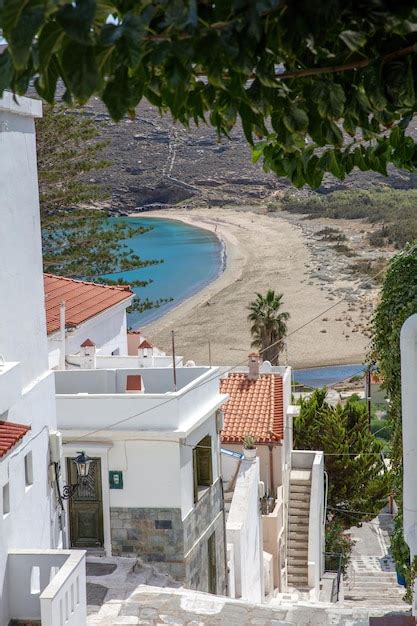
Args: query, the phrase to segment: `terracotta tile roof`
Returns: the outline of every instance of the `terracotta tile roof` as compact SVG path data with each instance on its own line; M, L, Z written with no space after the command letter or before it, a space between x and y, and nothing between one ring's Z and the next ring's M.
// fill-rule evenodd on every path
M134 295L129 286L110 286L76 280L44 273L45 304L48 334L57 331L60 326L60 304L65 300L66 310L66 326L76 326L113 306L130 298Z
M24 425L6 421L0 421L0 458L6 454L30 429L32 427Z
M145 349L145 348L149 349L153 348L153 345L149 342L146 340L144 340L140 343L139 348L141 349Z
M268 443L274 441L279 441L283 439L283 382L281 376L273 374L262 374L255 380L249 380L247 374L239 373L232 373L226 378L220 381L220 393L229 394L230 400L223 406L224 416L224 426L221 437L223 443L240 443L245 435L253 435L258 443Z
M87 338L81 345L80 347L95 347L96 345L91 339Z

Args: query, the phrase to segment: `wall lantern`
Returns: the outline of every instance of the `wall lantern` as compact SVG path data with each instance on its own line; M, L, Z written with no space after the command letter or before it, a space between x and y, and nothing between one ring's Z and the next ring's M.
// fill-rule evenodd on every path
M89 472L91 463L93 462L91 458L83 451L77 453L78 456L71 460L76 464L77 474L77 483L73 484L67 484L63 485L62 496L63 499L69 499L74 496L80 484L86 484Z

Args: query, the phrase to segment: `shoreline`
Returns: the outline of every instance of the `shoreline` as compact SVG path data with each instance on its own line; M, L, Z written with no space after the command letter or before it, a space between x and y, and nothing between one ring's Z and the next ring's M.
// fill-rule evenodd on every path
M192 293L187 295L179 300L175 300L171 303L167 303L167 307L163 311L158 314L159 308L153 309L158 317L147 320L143 325L138 320L132 329L137 330L146 328L151 325L157 323L165 317L170 315L179 307L196 297L221 277L225 273L227 265L227 246L226 241L213 230L205 226L183 219L162 215L149 215L149 212L143 211L139 213L133 213L128 217L136 218L169 220L184 223L196 228L207 231L215 235L219 246L219 260L216 274L212 277L206 280L202 281L201 286L196 288ZM152 210L152 213L158 212L170 211L167 209Z
M217 238L221 245L221 253L220 270L217 276L200 289L177 304L156 319L148 322L140 327L146 331L156 324L160 324L163 329L171 326L191 309L198 305L203 301L211 297L220 290L236 281L240 279L242 271L235 266L235 261L241 258L238 243L229 233L214 229L218 223L203 219L193 219L184 215L174 217L172 209L152 210L152 218L158 219L169 219L173 221L179 221L187 224L213 233ZM142 212L138 213L132 213L129 217L139 218L142 217L146 219L150 217L147 212Z
M300 228L276 214L272 216L229 208L216 209L168 209L152 211L152 217L180 221L213 232L225 246L225 269L217 278L157 319L142 326L145 334L159 347L170 352L170 332L175 329L177 353L198 363L208 362L208 344L210 340L213 363L227 365L246 360L247 354L252 350L245 309L258 290L263 294L269 287L284 294L284 310L289 310L291 315L289 329L289 364L299 369L361 363L365 357L368 340L356 331L343 331L339 319L333 317L344 307L348 307L347 301L333 310L328 316L309 322L317 315L322 315L333 299L325 286L311 282L306 277L311 257ZM146 217L146 211L130 217ZM307 322L307 329L298 329Z

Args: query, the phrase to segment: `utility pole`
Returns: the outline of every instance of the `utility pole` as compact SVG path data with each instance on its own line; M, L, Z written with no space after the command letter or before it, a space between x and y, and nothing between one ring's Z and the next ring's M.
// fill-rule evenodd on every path
M369 428L371 431L371 368L371 364L369 364L367 369L366 376L366 394L367 406L368 416Z
M173 368L173 372L174 392L178 391L177 390L177 384L176 369L176 365L175 344L175 339L174 330L171 331L172 343L172 350Z

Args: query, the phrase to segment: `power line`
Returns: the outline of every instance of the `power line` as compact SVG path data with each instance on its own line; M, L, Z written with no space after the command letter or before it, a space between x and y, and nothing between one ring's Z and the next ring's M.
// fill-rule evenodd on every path
M65 443L70 443L79 441L84 438L104 431L110 430L119 425L159 408L177 398L170 398L153 407L151 407L114 423L105 428L96 429ZM246 363L245 359L228 368L224 371L207 380L203 381L197 385L189 389L182 394L182 397L217 378L229 373L236 368ZM286 336L287 338L298 332L317 319L346 300L346 296L335 303L320 313L298 327ZM281 338L259 351L260 355L269 349L281 343L284 340ZM381 270L367 280L361 283L361 285L369 283L386 270ZM408 256L417 248L417 242L409 250L398 253ZM353 292L359 289L359 285Z

